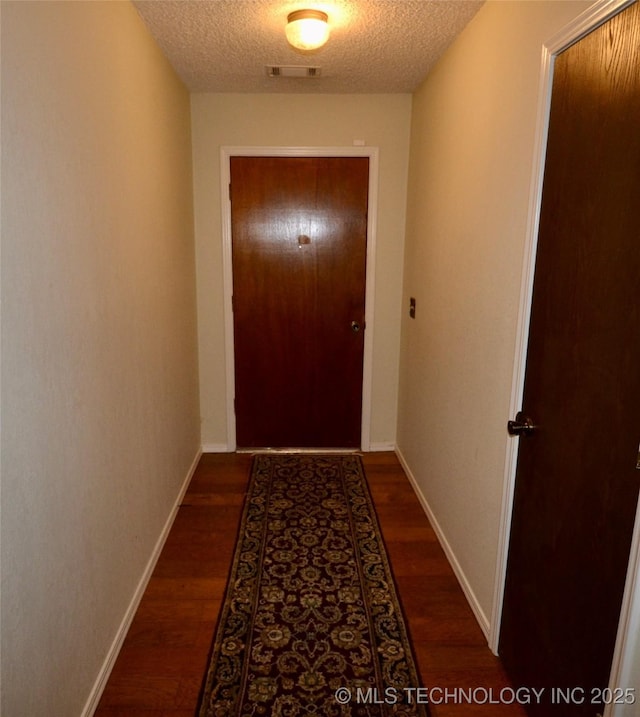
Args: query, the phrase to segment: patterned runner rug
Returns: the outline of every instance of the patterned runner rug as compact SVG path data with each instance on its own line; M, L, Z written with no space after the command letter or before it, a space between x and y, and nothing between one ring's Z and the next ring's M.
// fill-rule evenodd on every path
M298 717L395 716L428 717L428 708L417 699L418 676L389 564L359 456L353 455L268 454L255 457L227 591L212 648L211 658L201 697L199 717Z

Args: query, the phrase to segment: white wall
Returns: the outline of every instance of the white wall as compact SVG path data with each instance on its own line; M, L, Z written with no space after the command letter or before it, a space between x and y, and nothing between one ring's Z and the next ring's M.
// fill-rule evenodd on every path
M220 196L220 146L353 146L354 139L364 139L367 145L380 147L379 209L377 219L375 322L374 331L371 441L374 447L393 446L395 440L400 329L399 322L402 274L411 97L406 95L306 95L194 94L192 98L193 148L197 258L202 427L202 441L205 446L225 448L227 439L225 404L225 376L222 265L222 227Z
M159 52L130 3L120 2L2 2L2 662L2 715L80 715L199 448L195 290L189 96Z
M414 96L411 140L405 266L404 306L412 295L418 301L415 321L403 313L399 402L398 444L401 455L435 516L484 630L489 631L495 579L512 379L535 136L542 44L591 4L586 2L525 2L517 1L488 2L477 14Z

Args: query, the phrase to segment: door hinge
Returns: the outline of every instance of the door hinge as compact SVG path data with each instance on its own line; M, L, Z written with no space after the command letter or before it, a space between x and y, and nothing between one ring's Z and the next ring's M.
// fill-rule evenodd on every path
M230 182L228 188L229 197L229 201L231 201L232 197L231 186Z

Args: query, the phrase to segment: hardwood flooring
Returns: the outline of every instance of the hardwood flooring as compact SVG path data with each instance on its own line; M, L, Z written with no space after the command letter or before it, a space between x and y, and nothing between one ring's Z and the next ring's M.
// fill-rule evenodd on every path
M193 717L231 562L251 461L248 454L203 454L95 713L96 717ZM432 717L525 717L520 706L494 702L509 684L498 659L493 656L412 488L394 453L369 453L362 458L409 627L423 686L440 690L433 693L441 704L431 704ZM469 704L461 692L475 690L475 703Z

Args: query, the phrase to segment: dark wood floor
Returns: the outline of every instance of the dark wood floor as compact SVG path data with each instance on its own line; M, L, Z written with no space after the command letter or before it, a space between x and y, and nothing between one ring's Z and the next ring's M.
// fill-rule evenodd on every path
M251 460L247 454L205 454L201 459L111 675L96 713L97 717L193 717L231 561ZM508 684L498 659L493 656L397 458L393 453L365 453L363 460L410 631L424 688L450 689L479 690L475 696L486 704L469 704L451 696L430 708L434 717L525 717L522 709L515 705L488 703L484 697L491 689L494 700Z

